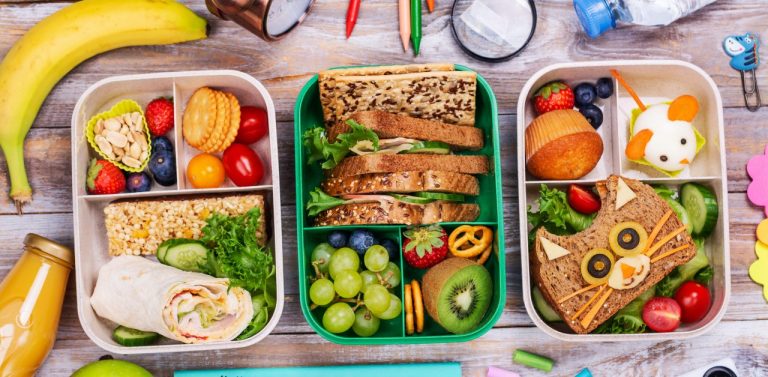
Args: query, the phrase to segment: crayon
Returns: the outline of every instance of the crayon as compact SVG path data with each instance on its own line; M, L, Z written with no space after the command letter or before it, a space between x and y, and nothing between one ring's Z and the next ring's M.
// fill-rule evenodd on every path
M422 27L421 4L421 0L411 0L411 5L410 9L411 13L411 39L413 44L414 56L419 55L420 44L422 36Z
M410 13L410 7L409 0L398 0L399 8L399 24L400 36L402 43L404 51L407 51L410 37L411 36Z
M346 17L346 37L348 40L352 33L352 31L356 23L358 16L361 0L350 0Z

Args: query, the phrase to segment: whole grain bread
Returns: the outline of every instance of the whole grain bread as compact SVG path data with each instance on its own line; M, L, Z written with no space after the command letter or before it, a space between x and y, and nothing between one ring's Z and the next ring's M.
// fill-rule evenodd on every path
M677 266L684 264L695 256L696 250L692 239L685 230L673 238L652 255L651 259L678 247L689 246L652 264L650 273L642 283L635 288L613 291L592 320L587 326L582 326L579 320L584 318L586 314L581 314L578 319L572 317L598 292L598 288L591 289L559 304L557 301L589 285L583 280L580 267L582 258L591 250L597 248L610 249L608 236L612 226L625 221L634 221L640 223L650 235L653 229L666 213L671 210L667 202L657 195L652 187L638 181L626 178L621 178L637 196L616 211L615 206L619 176L611 176L605 181L597 182L597 187L602 205L592 225L587 229L574 235L564 236L553 235L542 228L537 231L534 249L530 250L532 277L546 299L570 328L577 333L589 333L646 290L657 283ZM541 242L542 237L568 250L571 254L549 261ZM684 226L680 220L673 212L651 244L658 242L666 235L670 234Z
M427 204L411 204L398 201L392 202L385 202L350 204L340 206L321 212L315 219L315 226L346 225L373 224L395 224L418 225L442 222L468 222L476 220L481 210L477 204L458 203L443 201L437 201Z
M366 155L348 157L343 160L327 175L331 178L350 177L364 174L381 173L390 173L410 171L440 171L467 174L487 174L490 168L487 156L477 155L444 155L422 154L370 154Z
M472 175L441 171L400 171L390 173L376 173L336 178L329 178L322 182L321 187L323 191L332 196L337 196L353 194L436 192L453 193L467 195L479 195L479 180Z
M400 137L425 141L434 141L446 143L454 149L459 150L464 149L477 150L482 148L484 143L482 129L474 127L458 126L436 121L389 113L382 111L361 111L350 115L348 119L351 119L375 132L381 138L395 138ZM349 132L351 128L346 122L340 122L328 128L329 141L334 142L339 134Z
M442 71L438 72L423 72L387 75L361 76L338 76L321 85L324 89L326 98L322 100L326 127L332 126L350 114L360 111L378 110L425 119L439 120L446 123L471 126L475 124L476 88L476 73L467 71Z

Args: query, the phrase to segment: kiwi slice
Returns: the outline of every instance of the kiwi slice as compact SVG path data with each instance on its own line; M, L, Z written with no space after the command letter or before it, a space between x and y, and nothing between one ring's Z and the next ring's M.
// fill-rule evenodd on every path
M448 331L455 334L467 333L477 329L490 305L493 292L493 283L490 274L483 266L464 258L449 258L427 271L423 278L422 285L422 291L425 308L430 317Z

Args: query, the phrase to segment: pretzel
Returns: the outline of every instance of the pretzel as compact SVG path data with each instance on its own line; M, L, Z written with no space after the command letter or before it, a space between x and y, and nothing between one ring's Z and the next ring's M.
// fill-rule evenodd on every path
M455 229L450 235L448 240L449 244L449 249L454 256L468 258L474 257L483 253L491 244L493 236L493 232L489 227L483 226L478 226L462 225ZM478 238L478 231L480 234Z

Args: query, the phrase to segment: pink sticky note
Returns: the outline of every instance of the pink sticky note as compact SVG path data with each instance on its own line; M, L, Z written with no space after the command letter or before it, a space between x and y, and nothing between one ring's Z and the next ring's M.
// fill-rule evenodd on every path
M521 376L516 373L492 366L488 368L487 377L519 377Z
M747 164L747 173L753 181L748 185L747 194L748 198L754 205L764 207L764 211L767 217L768 215L768 147L767 145L764 154L752 157Z

